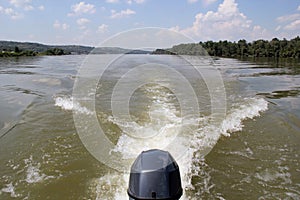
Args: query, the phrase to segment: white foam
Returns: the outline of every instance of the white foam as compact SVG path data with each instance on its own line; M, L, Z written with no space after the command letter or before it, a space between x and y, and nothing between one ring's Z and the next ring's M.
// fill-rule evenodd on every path
M54 98L55 102L55 106L57 106L64 110L68 110L81 113L84 114L91 114L92 112L88 109L85 107L81 106L78 102L74 102L73 97L56 97Z
M234 109L228 114L227 114L226 118L222 123L222 131L221 129L222 134L226 136L230 136L230 133L238 131L242 131L243 125L242 121L246 119L252 119L255 117L260 116L260 112L262 112L268 109L268 102L265 100L261 98L246 98L243 103L238 106L238 107Z
M135 122L125 122L119 119L109 118L109 120L117 125L122 129L123 133L120 137L114 150L121 153L124 159L132 158L133 159L137 157L140 152L151 149L163 149L170 144L170 141L174 140L178 134L182 125L182 119L176 115L177 113L176 109L173 103L170 102L171 95L157 86L151 87L146 89L148 93L152 98L153 100L148 112L150 120L142 125Z
M129 177L130 176L114 172L116 173L110 174L108 174L98 179L93 180L95 185L96 183L96 200L100 200L104 199L109 200L107 199L116 200L121 200L128 199L128 196L126 192L126 188L124 186L129 178ZM94 191L94 188L91 189Z
M109 120L117 125L123 130L123 134L119 138L114 151L121 153L124 159L134 159L141 151L155 148L164 149L177 135L179 130L186 126L188 131L189 125L195 126L200 124L199 129L196 129L192 132L188 132L179 140L184 149L175 147L175 151L179 152L184 150L185 154L177 161L179 165L182 178L182 185L185 191L194 189L191 181L193 176L198 176L202 169L199 163L204 163L203 157L216 143L221 135L230 136L231 133L242 130L243 124L243 120L253 118L260 115L260 112L267 110L269 104L264 99L258 98L246 98L229 111L225 119L217 123L208 116L196 119L192 119L187 122L191 124L182 124L183 120L177 113L175 106L170 99L172 95L157 88L147 88L153 96L152 106L150 104L149 115L150 121L141 125L135 122L127 122L110 117ZM96 181L97 188L102 188L106 192L97 190L97 194L101 196L97 199L128 199L126 192L128 184L128 174L113 173L105 175ZM205 174L206 183L200 187L206 191L208 191L214 186L209 184L210 176ZM131 134L138 136L140 132L155 136L150 138L140 138L132 137ZM194 197L189 197L184 193L182 199L194 199Z
M180 166L184 166L183 175L183 184L187 189L192 188L191 180L193 176L198 176L199 173L201 173L201 169L196 165L199 165L199 160L203 159L203 155L207 155L206 154L208 150L209 152L216 143L221 135L230 136L231 133L242 130L243 126L243 120L248 119L252 119L255 117L260 116L260 112L267 110L268 106L268 102L261 98L245 98L243 101L239 102L237 106L229 111L224 120L219 123L210 123L210 119L206 118L202 122L200 127L198 131L194 133L189 145L190 151L190 155L186 161L184 165L180 165L180 160L179 163ZM249 150L248 154L251 154L251 150Z
M2 187L1 192L10 193L10 196L14 198L17 197L21 196L17 194L16 194L14 185L12 184L14 183L10 183L5 185L7 186L3 188Z
M52 178L56 178L53 176L48 176L40 171L40 167L41 167L40 163L35 163L32 156L31 155L29 159L25 159L24 161L26 165L25 168L27 168L26 173L26 177L25 181L28 183L36 183Z

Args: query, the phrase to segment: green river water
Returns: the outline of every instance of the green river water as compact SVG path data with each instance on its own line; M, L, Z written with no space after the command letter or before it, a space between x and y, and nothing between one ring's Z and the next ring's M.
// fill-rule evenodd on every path
M226 94L226 114L222 120L212 123L211 98L210 92L204 81L191 70L178 61L175 56L151 55L129 55L104 73L97 85L96 95L87 93L86 99L95 97L95 110L97 119L108 139L115 145L112 154L116 154L125 159L123 166L129 170L131 162L141 151L153 148L163 148L171 143L174 148L172 154L187 152L187 156L177 157L183 182L184 192L182 199L300 199L300 62L293 60L281 60L277 61L264 59L258 60L214 59L214 66L222 76ZM85 58L83 55L48 57L0 58L0 199L128 199L126 192L128 181L128 171L121 172L106 165L106 161L99 161L89 153L79 136L73 114L77 112L87 133L90 131L89 122L91 111L89 107L75 102L72 91L78 70ZM113 117L111 105L112 89L123 74L129 71L136 62L154 63L166 61L189 80L199 100L200 113L198 118L189 119L188 124L183 125L180 113L180 103L173 91L154 83L152 79L161 74L150 71L142 75L151 82L138 88L131 95L129 106L130 113L134 122L128 122ZM181 146L177 151L173 136L179 129L183 131ZM138 134L140 132L146 133L150 137L140 138L132 137L130 133ZM128 77L124 83L129 88L137 81ZM88 82L91 77L96 76L92 71L84 79ZM93 55L101 62L106 55ZM128 95L125 90L117 100L122 101L122 97ZM213 83L215 77L208 77ZM119 159L112 162L118 165ZM184 96L189 101L190 96Z

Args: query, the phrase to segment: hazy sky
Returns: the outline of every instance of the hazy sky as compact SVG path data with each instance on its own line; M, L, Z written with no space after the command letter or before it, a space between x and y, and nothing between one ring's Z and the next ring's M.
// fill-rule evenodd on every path
M195 41L220 40L227 40L236 41L240 39L245 39L249 41L257 39L271 39L274 37L290 39L300 34L300 0L77 0L0 0L0 40L29 41L38 42L48 44L70 44L95 45L107 38L120 32L135 28L152 27L160 27L178 31L192 37Z

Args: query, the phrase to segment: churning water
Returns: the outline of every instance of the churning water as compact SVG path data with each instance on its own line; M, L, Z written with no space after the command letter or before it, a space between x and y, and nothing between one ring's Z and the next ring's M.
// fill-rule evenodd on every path
M79 113L83 122L88 122L93 113L93 109L78 101L72 96L73 86L77 72L85 56L73 56L24 58L1 58L0 63L0 138L0 199L127 199L128 171L132 162L141 151L155 148L169 149L176 158L180 168L184 190L183 199L300 199L300 163L299 159L300 149L300 89L299 62L247 61L240 61L232 59L216 59L214 66L221 73L226 93L226 115L222 118L213 119L211 108L212 97L204 80L186 66L178 62L174 56L130 55L118 64L121 68L114 66L105 73L97 85L96 93L87 91L86 102L95 97L96 117L106 136L114 145L111 154L118 155L127 170L119 171L109 167L96 159L86 150L77 133L73 118L73 113ZM149 59L168 61L176 70L185 75L193 87L199 102L199 115L182 115L181 105L177 94L168 88L168 80L162 86L153 81L140 86L130 96L129 108L132 121L113 116L111 104L112 89L123 74L138 61L149 63ZM162 74L149 71L145 77L151 79ZM129 88L136 80L126 79L125 83ZM123 101L122 97L129 95L125 90L116 101ZM97 55L99 61L107 55ZM90 77L85 77L87 85ZM214 83L214 77L210 77L210 81ZM91 77L98 76L90 72ZM91 127L86 126L86 133ZM142 133L144 137L136 137Z

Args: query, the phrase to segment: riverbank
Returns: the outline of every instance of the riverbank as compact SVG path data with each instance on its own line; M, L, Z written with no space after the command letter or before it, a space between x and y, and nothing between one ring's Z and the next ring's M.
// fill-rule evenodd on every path
M44 52L38 52L26 50L24 51L18 49L18 47L16 47L16 50L12 51L4 51L0 52L0 57L12 57L29 56L36 56L53 55L67 55L72 54L69 52L65 52L64 50L55 48L53 49L49 49Z
M235 58L239 59L244 57L248 57L259 58L259 57L266 58L300 58L300 38L298 35L296 38L289 40L284 39L280 40L278 38L274 38L270 41L266 40L259 40L248 42L245 40L240 40L237 42L233 42L225 40L216 42L212 41L201 42L197 43L183 44L176 45L171 48L167 49L158 49L153 52L153 54L164 54L191 55L206 55L218 57L231 58Z
M34 56L45 55L67 55L71 54L75 55L82 54L87 54L91 53L96 54L136 54L183 55L207 55L216 57L244 59L245 58L273 58L277 59L282 58L287 58L300 59L300 37L298 36L295 38L290 40L274 38L270 41L266 40L259 40L248 42L245 40L240 40L237 42L233 42L225 40L216 42L212 41L201 42L197 43L179 44L167 49L157 49L153 51L145 51L141 49L126 49L118 47L95 47L72 45L47 45L36 43L23 42L5 41L0 41L0 57Z
M77 54L75 55L82 54L87 54L91 52L94 48L94 47L75 45L48 45L37 43L26 42L6 41L0 41L0 57L10 57L25 56L29 56L50 55L62 55Z

